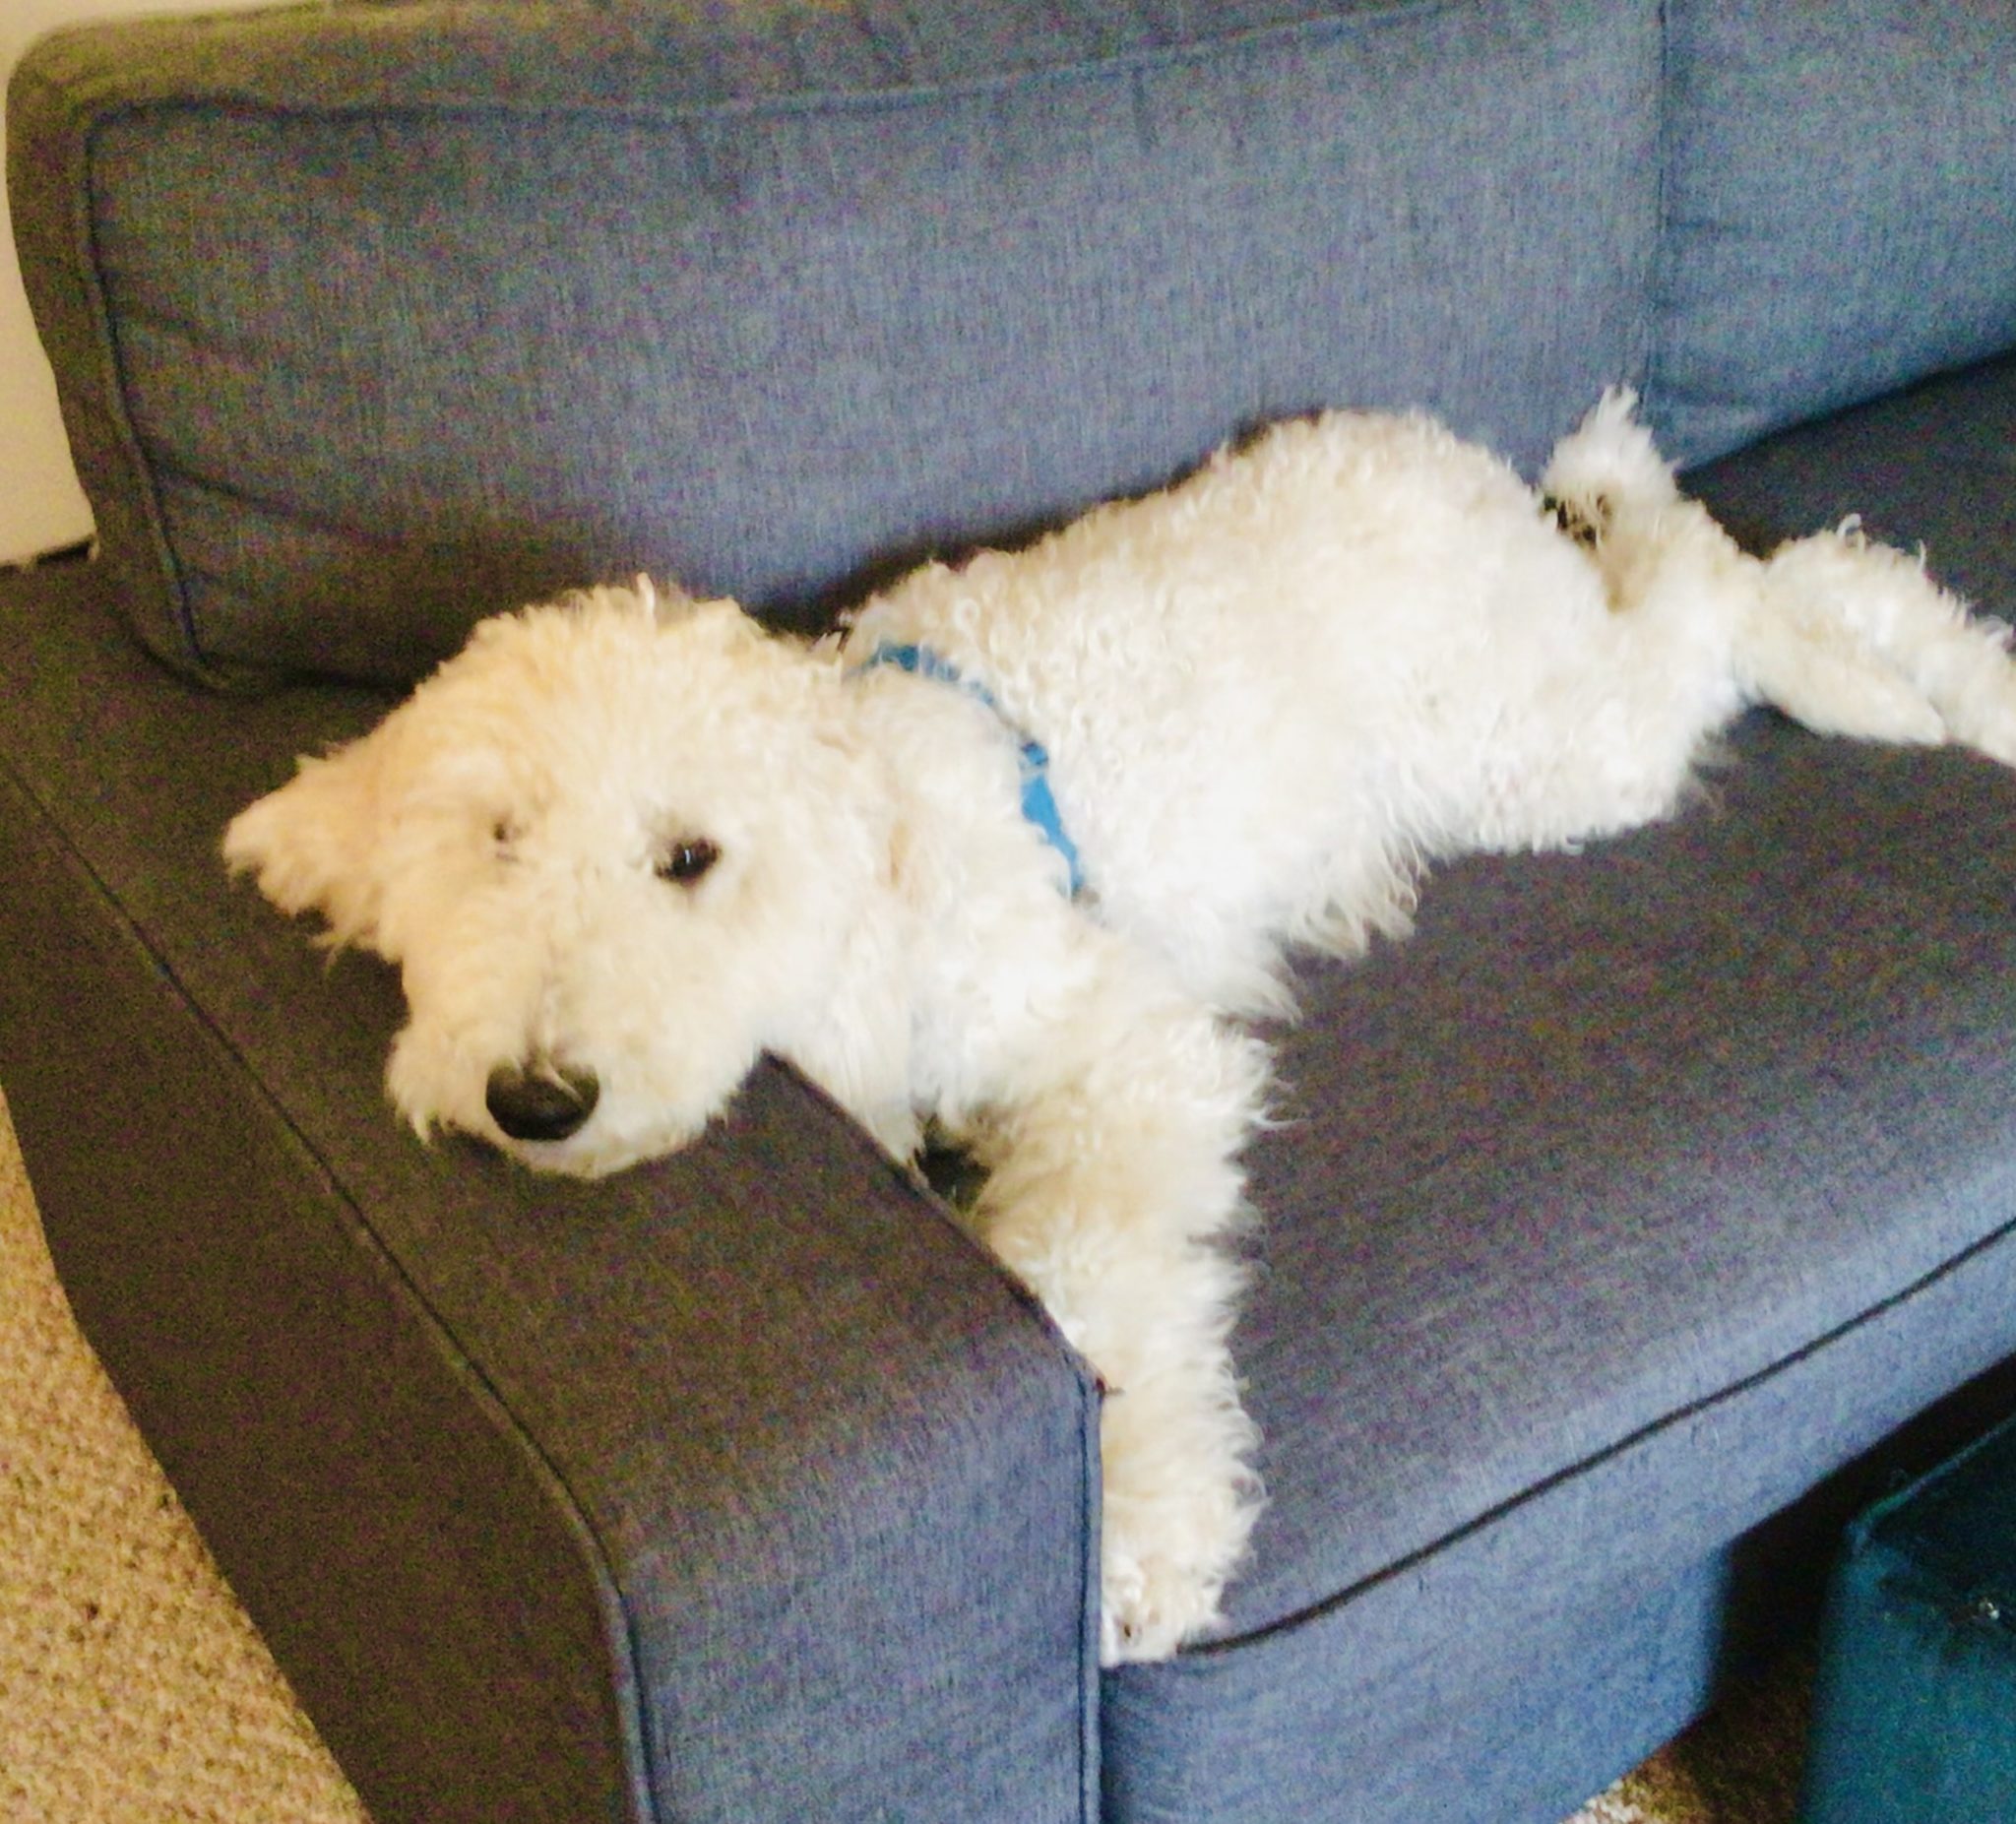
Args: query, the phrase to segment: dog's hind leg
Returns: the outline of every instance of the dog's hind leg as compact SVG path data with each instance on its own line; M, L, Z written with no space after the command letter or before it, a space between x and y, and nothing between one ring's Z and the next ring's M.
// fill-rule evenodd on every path
M1855 525L1791 542L1763 561L1743 553L1699 503L1682 498L1635 412L1632 394L1613 390L1557 448L1543 480L1564 529L1590 550L1615 610L1640 617L1657 603L1694 601L1703 631L1720 620L1735 686L1745 700L1772 704L1818 732L1916 744L1958 740L2016 765L2016 671L2008 657L2008 630L1971 617L1964 605L1932 584L1919 560L1864 538Z
M1575 429L1560 440L1551 454L1541 482L1565 531L1585 544L1600 545L1617 517L1645 521L1661 513L1679 499L1671 469L1659 454L1649 430L1636 418L1637 394L1627 387L1611 387Z
M1732 659L1746 698L1775 706L1817 733L1912 744L1937 744L1947 739L1946 723L1927 696L1901 672L1844 609L1843 580L1854 586L1859 579L1822 576L1818 571L1836 566L1805 563L1804 552L1786 547L1787 564L1756 563L1754 600L1739 622Z
M2009 657L2009 629L1972 616L1963 602L1931 582L1921 559L1865 538L1852 522L1840 530L1788 542L1762 563L1756 610L1747 618L1737 653L1748 689L1821 731L1907 742L1958 741L2016 766L2016 665Z

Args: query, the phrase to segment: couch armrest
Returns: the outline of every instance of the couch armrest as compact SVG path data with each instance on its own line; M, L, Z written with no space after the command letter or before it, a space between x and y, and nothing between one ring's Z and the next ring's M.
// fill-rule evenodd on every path
M725 1123L681 1157L589 1186L533 1177L469 1145L422 1147L396 1125L377 1084L397 985L365 958L325 967L214 858L222 818L291 752L362 720L360 692L226 702L171 680L123 640L92 570L0 586L0 699L27 706L0 733L0 1067L60 1271L81 1319L216 1553L380 1822L562 1818L1058 1820L1095 1816L1096 1393L1037 1309L833 1108L780 1067L760 1071Z
M307 672L406 681L456 646L481 612L642 568L804 620L892 564L1020 534L1103 497L1156 485L1254 422L1334 403L1429 408L1513 454L1536 459L1608 383L1639 371L1658 217L1658 10L1570 0L1497 0L1481 9L1257 0L1187 9L1109 0L610 7L413 0L93 27L50 38L19 66L8 105L14 227L85 478L144 638L185 671Z

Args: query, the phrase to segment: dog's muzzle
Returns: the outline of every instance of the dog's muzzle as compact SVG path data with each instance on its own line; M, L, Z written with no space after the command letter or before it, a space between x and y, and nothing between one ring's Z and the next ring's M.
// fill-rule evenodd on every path
M579 1130L594 1110L600 1088L594 1072L544 1064L530 1070L513 1063L494 1068L486 1081L485 1107L505 1135L517 1141L552 1142L566 1139Z

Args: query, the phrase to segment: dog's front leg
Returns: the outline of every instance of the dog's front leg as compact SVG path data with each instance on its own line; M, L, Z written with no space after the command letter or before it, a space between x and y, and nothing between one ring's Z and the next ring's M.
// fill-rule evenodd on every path
M985 1240L1033 1289L1104 1381L1102 1656L1105 1662L1163 1657L1220 1619L1220 1596L1243 1551L1261 1497L1249 1459L1257 1436L1241 1406L1228 1342L1242 1274L1222 1243L1244 1208L1237 1151L1259 1112L1266 1078L1264 1049L1117 957L1064 1018L1048 1023L1016 1072L1015 1090L977 1124L974 1144L989 1175L976 1212Z

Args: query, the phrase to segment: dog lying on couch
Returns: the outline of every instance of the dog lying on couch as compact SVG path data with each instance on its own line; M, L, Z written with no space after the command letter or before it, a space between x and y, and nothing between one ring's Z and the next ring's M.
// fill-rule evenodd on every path
M1818 731L1899 742L1960 741L2016 766L2016 677L2002 627L1976 622L1910 558L1843 527L1751 559L1684 498L1620 391L1556 449L1540 488L1426 419L1342 411L1278 425L1160 494L1100 509L1029 548L920 569L863 606L841 638L810 645L768 633L731 602L695 601L643 581L494 618L371 734L317 760L232 821L223 851L284 912L320 913L333 943L367 946L401 969L410 1015L387 1067L390 1096L414 1126L471 1132L537 1168L596 1175L682 1146L721 1111L764 1051L786 1057L906 1160L931 1124L971 1151L987 1177L969 1220L1102 1377L1102 1659L1155 1659L1211 1630L1262 1501L1229 1343L1241 1273L1225 1244L1242 1216L1241 1145L1267 1107L1267 1052L1238 1019L1288 1011L1280 966L1292 945L1349 955L1405 930L1422 869L1464 851L1563 848L1659 819L1678 803L1715 735L1746 705L1769 702Z

